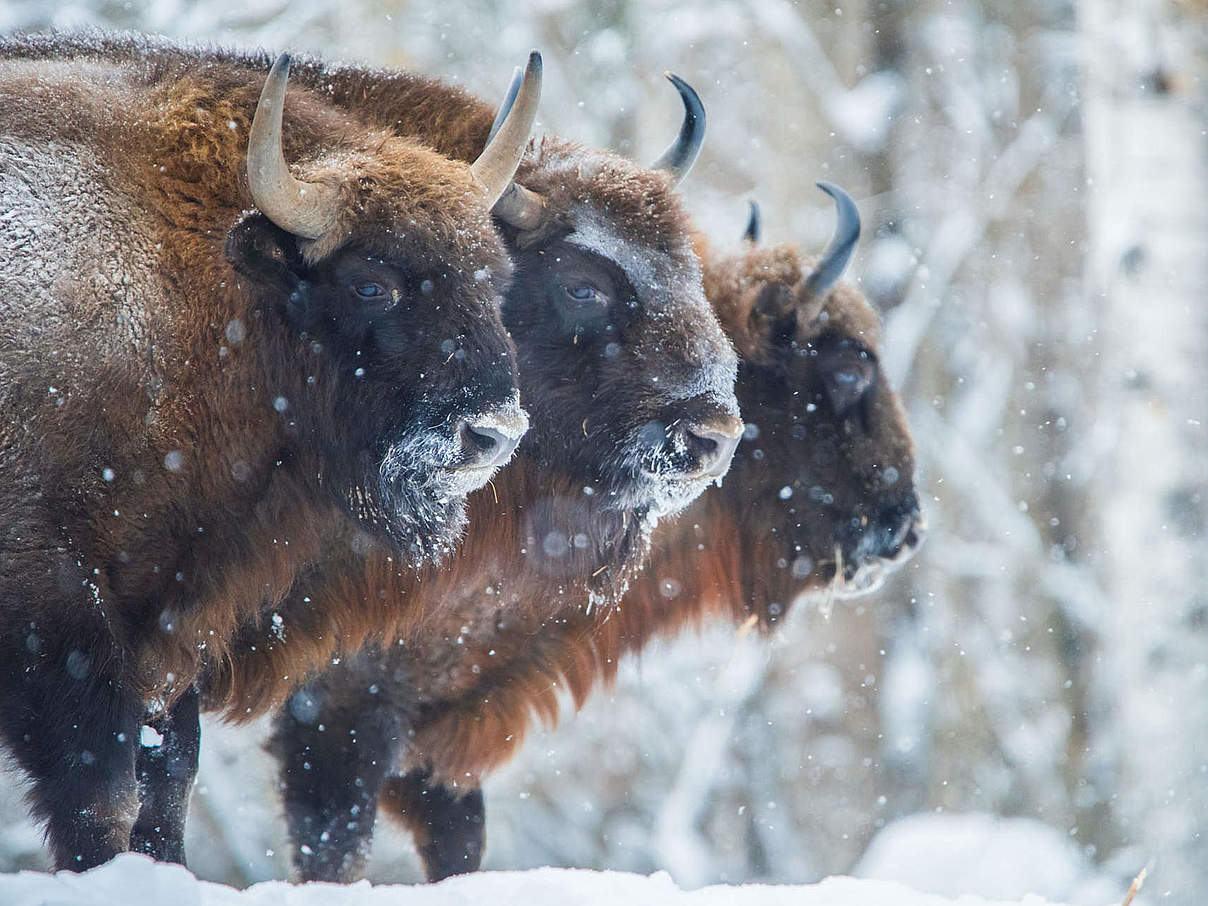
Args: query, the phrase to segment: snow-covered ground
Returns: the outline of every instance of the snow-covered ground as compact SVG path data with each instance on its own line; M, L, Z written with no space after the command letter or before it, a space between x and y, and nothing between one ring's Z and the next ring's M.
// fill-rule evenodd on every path
M242 891L197 879L183 867L155 863L141 855L127 854L86 874L25 872L0 877L0 902L8 906L128 906L133 903L171 904L178 906L337 906L345 904L360 906L457 906L489 902L494 906L542 906L546 904L576 904L580 906L630 906L682 904L689 906L947 906L1004 906L1005 901L991 901L965 895L956 900L917 892L899 883L834 877L813 885L775 885L714 886L683 892L665 872L646 876L628 873L546 868L520 872L488 872L454 878L429 886L389 885L373 886L366 882L345 886L322 884L292 885L282 882L264 882ZM1041 906L1051 901L1031 894L1013 902L1026 906Z

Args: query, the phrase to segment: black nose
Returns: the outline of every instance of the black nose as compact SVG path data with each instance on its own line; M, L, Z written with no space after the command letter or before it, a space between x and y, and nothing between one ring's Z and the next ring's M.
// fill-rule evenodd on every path
M926 535L926 523L919 510L917 500L910 500L885 507L864 537L867 555L895 561L908 559L921 544Z
M505 410L471 419L462 420L459 432L463 455L460 468L467 469L495 468L502 465L512 456L528 426L527 415L517 407L510 407Z
M697 465L692 475L696 477L717 478L723 476L729 468L734 453L742 436L744 425L737 416L726 415L713 418L700 423L692 423L684 426L685 437L689 452L693 454Z

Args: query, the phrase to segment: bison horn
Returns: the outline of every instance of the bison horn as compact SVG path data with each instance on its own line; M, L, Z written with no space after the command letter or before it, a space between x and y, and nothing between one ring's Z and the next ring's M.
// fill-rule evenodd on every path
M683 180L695 162L704 140L706 121L704 106L695 90L686 82L668 71L665 76L670 80L679 92L685 108L684 118L677 138L651 166L652 169L668 171L672 176L675 184Z
M283 53L274 63L269 73L253 118L247 152L247 169L252 199L262 213L278 226L290 233L308 239L316 239L324 235L334 224L337 212L335 188L326 184L304 182L293 177L285 161L282 146L282 123L285 94L290 64L290 54Z
M534 229L541 221L544 206L540 196L514 183L513 177L525 152L536 115L541 90L542 62L540 54L535 51L530 54L523 76L513 98L511 88L501 110L502 120L498 119L486 146L471 168L474 180L483 193L494 214L506 222L521 229Z
M841 276L846 267L860 234L861 225L858 211L852 198L841 188L829 182L818 182L817 186L833 198L836 206L837 224L830 243L812 272L803 279L797 291L799 303L807 301L821 302Z
M762 229L760 207L756 201L750 199L749 204L749 216L747 224L743 234L743 239L752 244L756 244L760 242Z

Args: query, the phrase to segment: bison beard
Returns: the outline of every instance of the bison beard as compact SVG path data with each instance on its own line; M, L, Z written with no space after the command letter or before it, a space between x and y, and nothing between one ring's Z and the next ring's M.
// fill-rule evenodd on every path
M380 457L364 452L352 460L361 466L358 474L337 485L339 494L358 523L380 535L393 547L409 555L411 562L418 564L426 560L437 560L449 551L466 526L466 478L438 463L455 461L460 447L451 438L426 433L392 444Z
M461 444L453 461L402 463L418 439L429 458L446 453L484 412L490 425L521 426L514 354L498 313L511 265L489 215L526 143L535 97L523 90L512 123L470 168L365 122L305 90L286 93L287 58L253 67L223 65L220 54L171 47L171 61L150 62L137 39L31 37L0 41L0 200L7 218L0 242L0 557L0 737L32 781L30 806L43 819L58 868L89 868L134 845L169 858L184 814L171 803L196 765L196 694L192 689L203 659L225 660L238 623L285 594L299 569L322 552L319 526L344 526L353 483L325 482L362 449L388 450L363 478L377 498L363 528L394 530L427 553L449 542L460 528L455 496L484 483L491 469L467 470L485 457ZM136 752L139 728L149 713L169 739L162 760ZM452 438L434 448L431 410L418 404L416 373ZM164 777L165 797L151 789L139 814L138 782ZM466 355L450 363L439 342L457 336ZM280 155L282 109L294 170ZM357 405L365 393L383 403L378 409ZM410 292L422 280L432 293Z

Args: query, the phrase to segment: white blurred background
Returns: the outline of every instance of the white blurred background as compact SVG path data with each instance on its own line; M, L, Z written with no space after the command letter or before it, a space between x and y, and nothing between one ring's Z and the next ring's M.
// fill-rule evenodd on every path
M304 0L0 1L0 32L86 25L137 29L191 40L309 51L331 58L411 68L459 82L493 102L530 47L546 58L543 129L649 160L675 135L681 108L660 74L670 68L697 86L709 111L705 152L681 191L702 228L723 245L740 236L749 197L763 204L766 241L794 240L819 250L831 232L832 209L813 181L834 179L858 198L866 233L851 271L887 319L882 359L909 407L932 535L917 560L876 597L837 607L829 619L800 607L770 646L723 626L650 650L556 732L533 732L518 760L488 783L488 867L519 868L545 864L669 872L685 887L720 881L807 881L838 872L898 878L937 892L1007 897L1033 891L1079 904L1117 901L1136 871L1152 863L1148 893L1167 904L1200 904L1208 882L1208 158L1208 14L1204 0L622 0ZM203 771L192 813L190 864L202 876L240 884L288 873L283 826L260 731L207 726ZM24 817L17 774L0 774L0 871L46 865L37 831ZM380 826L371 876L386 881L420 877L406 838Z

